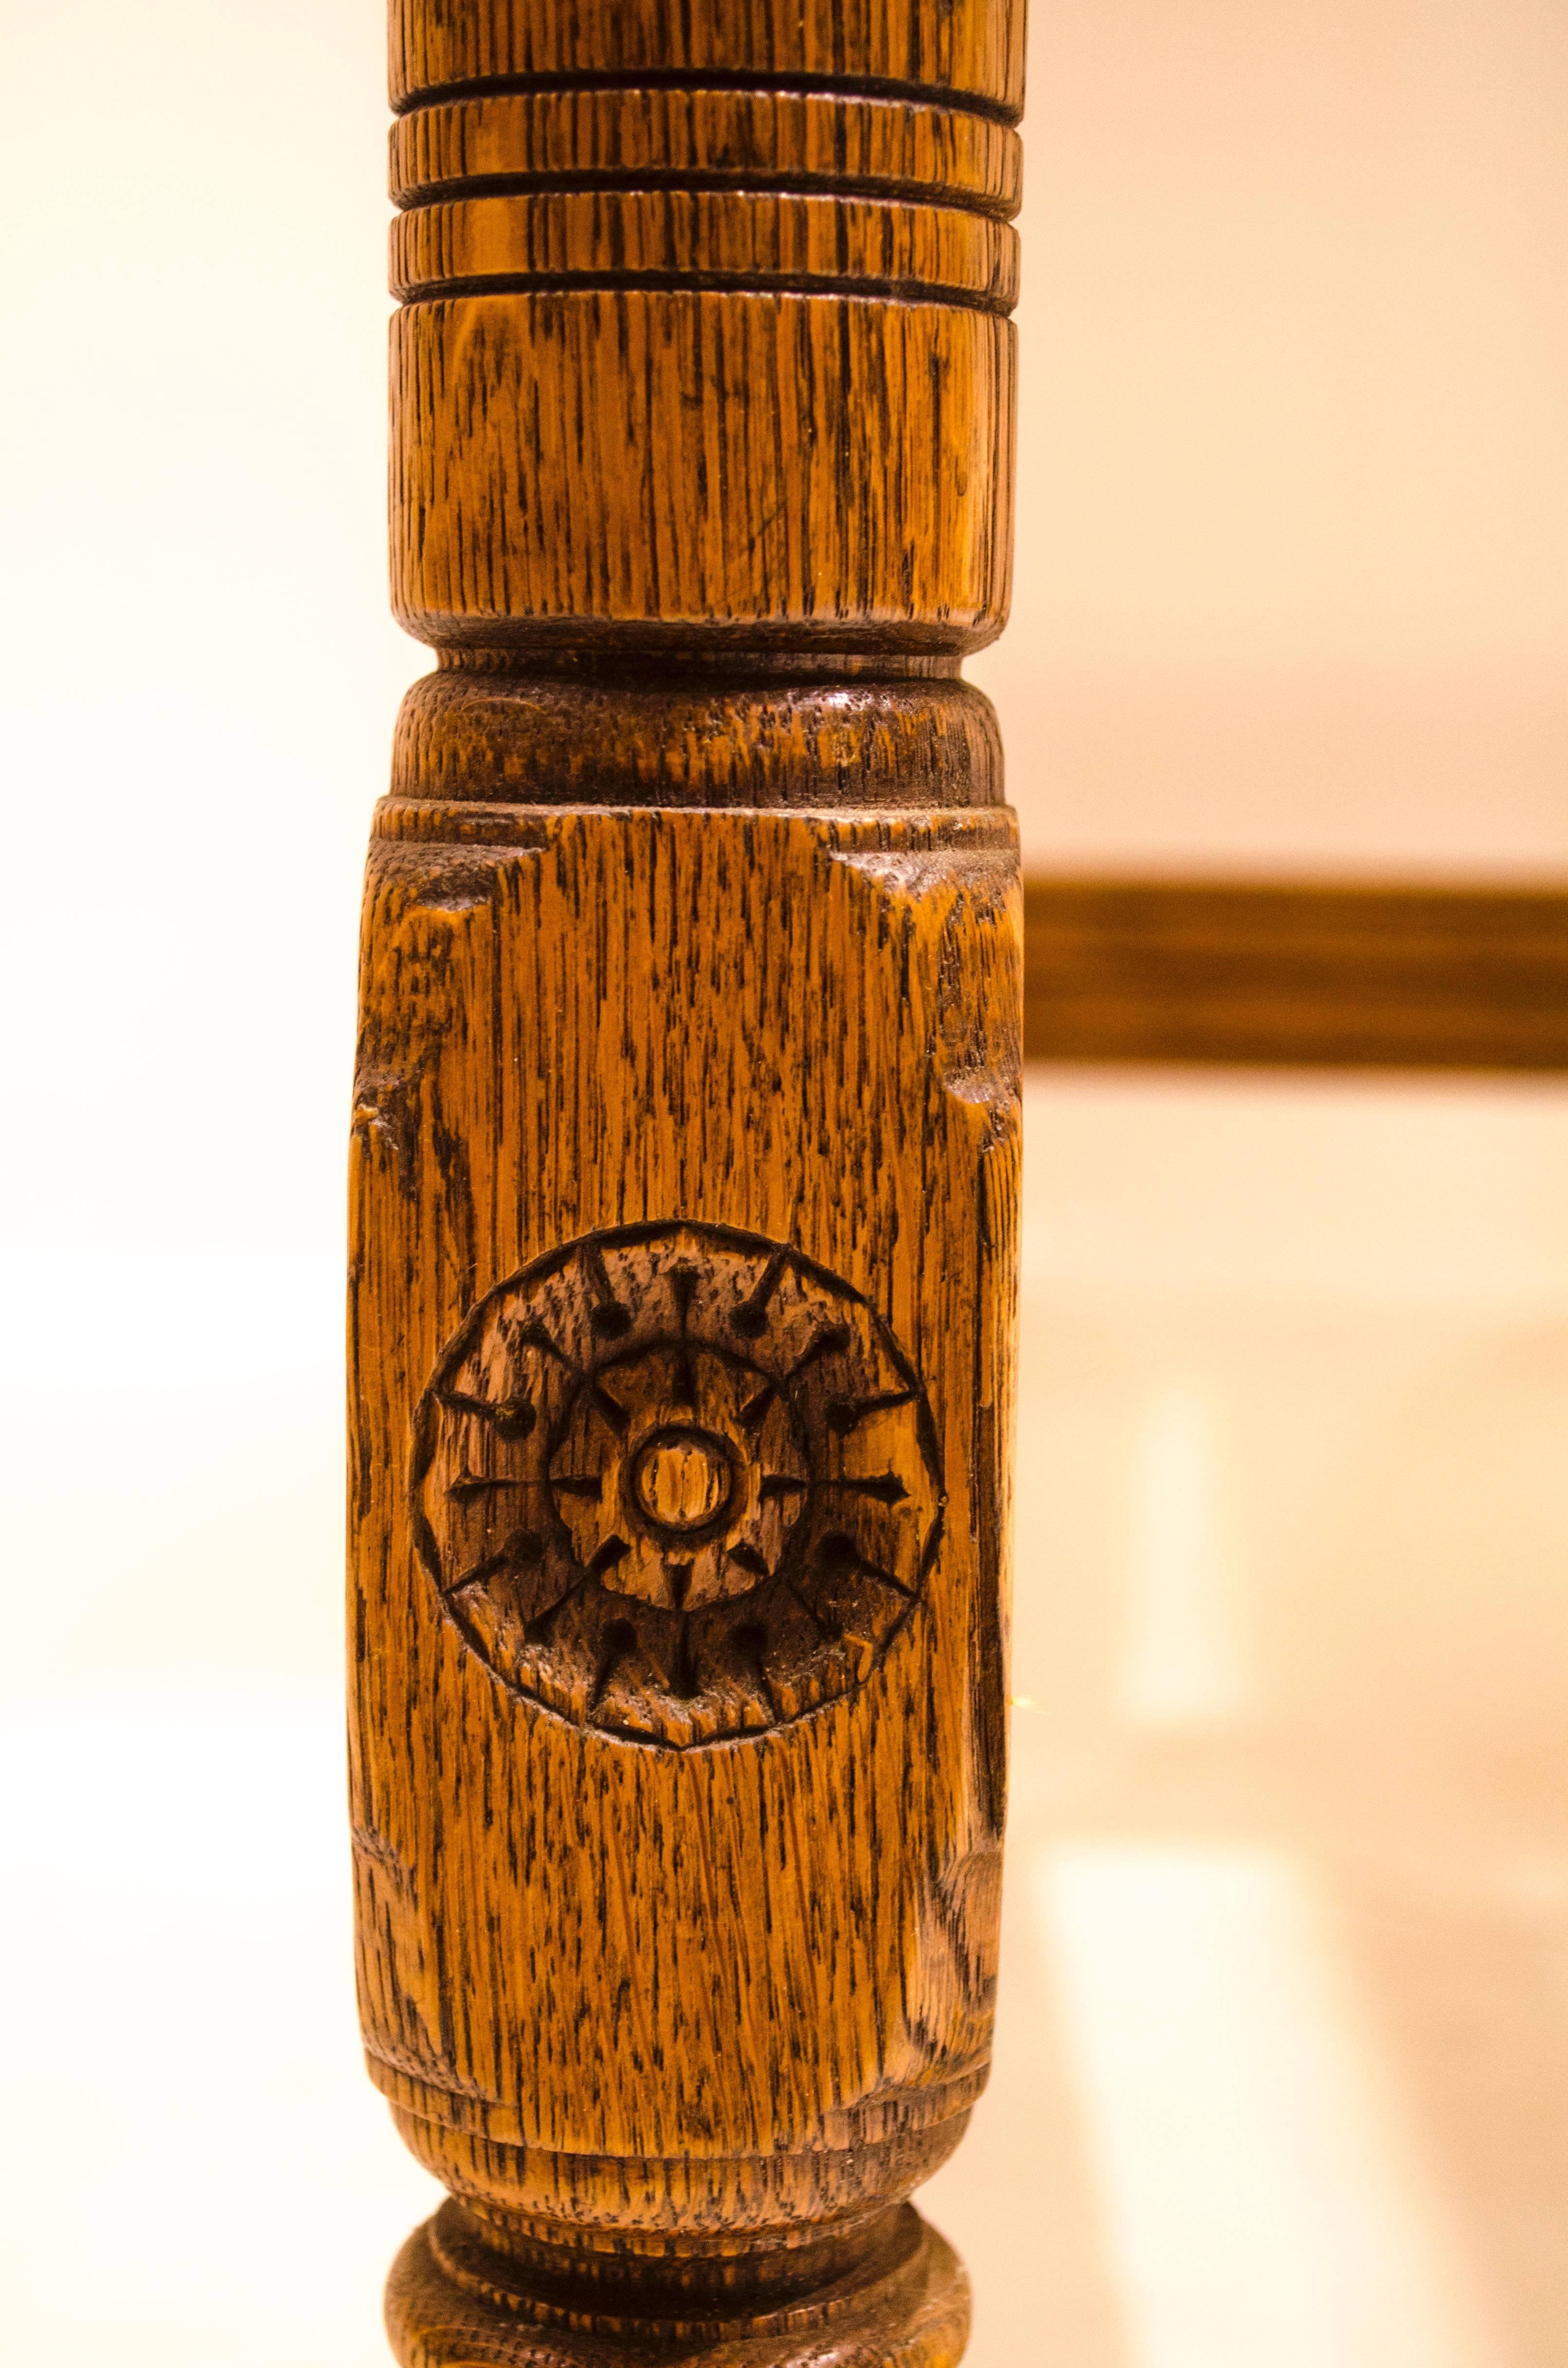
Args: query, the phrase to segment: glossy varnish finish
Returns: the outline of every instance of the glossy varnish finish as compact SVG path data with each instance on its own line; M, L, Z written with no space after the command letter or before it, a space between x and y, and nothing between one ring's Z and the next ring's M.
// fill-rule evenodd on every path
M732 80L749 85L819 85L930 95L1013 121L1022 109L1025 10L1013 0L392 0L390 15L392 97L399 109L456 85L497 81Z
M414 6L393 9L394 181L393 553L398 611L442 656L407 700L368 877L353 1180L353 1777L367 2058L408 2143L454 2198L401 2257L388 2298L393 2347L404 2362L955 2362L968 2324L962 2270L904 2200L959 2138L989 2060L1005 1774L1002 1743L1021 983L1016 848L991 711L957 666L1004 622L1007 583L1019 12L1003 5L885 8Z

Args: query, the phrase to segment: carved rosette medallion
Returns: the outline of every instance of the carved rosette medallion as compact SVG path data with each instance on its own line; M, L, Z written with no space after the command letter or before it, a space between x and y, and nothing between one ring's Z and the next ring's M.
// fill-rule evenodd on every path
M932 1420L918 1375L861 1294L791 1247L721 1227L668 1222L597 1233L540 1258L484 1298L446 1350L418 1410L413 1497L420 1555L467 1644L506 1684L580 1726L643 1744L685 1748L762 1734L826 1704L866 1681L918 1601L937 1543L943 1501Z

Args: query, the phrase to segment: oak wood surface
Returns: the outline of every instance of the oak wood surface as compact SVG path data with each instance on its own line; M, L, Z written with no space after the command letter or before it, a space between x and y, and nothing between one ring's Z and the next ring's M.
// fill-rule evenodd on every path
M410 2368L642 2360L942 2368L962 2352L969 2313L962 2268L904 2200L957 2143L989 2063L1000 1864L1021 1003L1017 859L992 711L958 667L1005 622L1009 567L1021 9L1000 0L580 4L412 0L393 6L393 602L441 662L405 700L367 879L351 1199L351 1744L361 2010L369 2067L408 2143L453 2198L402 2255L388 2293L392 2347Z
M962 653L999 631L1009 591L1012 324L971 307L841 296L628 285L456 295L406 306L394 322L393 603L404 627L440 646L534 652L590 644L687 650L695 639L795 651Z
M1094 877L1038 874L1026 878L1026 1053L1043 1060L1515 1072L1568 1070L1568 891L1559 887Z
M391 0L391 96L397 109L451 87L500 81L671 79L790 87L796 84L939 97L1015 121L1022 108L1026 11L1014 0Z
M1017 131L994 118L930 104L800 91L702 87L599 86L508 90L428 104L397 119L392 132L391 194L401 208L489 188L608 188L812 189L915 199L1010 220L1021 199L1021 142Z

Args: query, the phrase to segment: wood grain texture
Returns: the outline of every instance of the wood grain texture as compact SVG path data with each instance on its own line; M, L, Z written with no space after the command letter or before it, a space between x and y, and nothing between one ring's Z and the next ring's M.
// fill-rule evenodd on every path
M635 287L468 295L410 305L395 320L392 463L394 609L406 629L439 645L559 648L599 637L640 648L685 648L706 630L748 646L876 652L964 652L999 632L1009 595L1013 419L1013 324L976 309L811 294L646 290Z
M1022 149L1017 131L989 117L911 100L733 88L580 86L499 91L459 100L432 101L396 120L391 140L391 192L400 208L494 187L759 188L923 199L1010 219L1022 199Z
M907 2206L886 2214L871 2237L849 2249L828 2239L790 2257L790 2270L812 2275L815 2300L796 2276L761 2295L750 2294L743 2314L727 2290L678 2272L656 2293L659 2317L650 2318L645 2287L635 2317L616 2314L613 2294L599 2294L596 2325L583 2326L570 2298L532 2301L536 2328L547 2330L548 2359L566 2368L615 2368L630 2355L683 2368L721 2362L724 2368L769 2368L780 2361L806 2368L938 2368L962 2352L969 2295L961 2267L945 2242ZM395 2266L389 2292L388 2319L399 2354L418 2368L450 2362L517 2361L526 2340L507 2281L509 2270L449 2205L410 2239Z
M1008 1255L1017 1139L1013 873L1006 816L873 824L752 814L541 814L529 847L464 848L383 838L371 863L354 1308L364 1493L356 1508L388 1571L369 1600L376 1730L424 1705L413 1749L364 1778L365 1867L380 1904L369 2045L400 2100L433 2085L475 2133L576 2157L776 2157L828 2127L878 2135L962 2111L983 2055L990 2005L989 1930L971 1930L965 1903L990 1900L996 1849L987 1769L966 1770L989 1645L972 1627L997 1578L978 1569L975 1489L1001 1484L972 1428L999 1400L975 1327L993 1255ZM683 1757L597 1747L592 1735L524 1709L473 1656L412 1549L407 1420L463 1316L532 1257L628 1221L676 1216L795 1243L876 1304L920 1372L937 1416L948 1532L923 1618L892 1652L881 1682L747 1749ZM448 1761L455 1736L470 1737L487 1814L470 1815L464 1771ZM487 2001L482 2026L454 2025L445 1994ZM581 1947L584 1888L603 1902L591 1955ZM962 1007L952 1003L951 964L960 944L970 966ZM928 1212L940 1207L953 1236L934 1259ZM412 1901L387 1870L427 1868ZM721 2227L740 2208L713 2172ZM560 1347L582 1355L562 1313L551 1325ZM906 1939L924 1929L933 1946L912 1966Z
M1083 1062L1156 1062L1463 1071L1561 1072L1568 1068L1568 890L1451 885L1039 877L1026 881L1026 1051L1032 1059Z
M392 97L400 110L428 94L470 84L513 80L723 79L784 86L793 82L937 94L1014 120L1022 109L1025 37L1024 0L393 0L390 12Z
M866 293L939 300L997 313L1011 312L1017 296L1017 234L1009 225L968 209L875 200L869 197L742 189L591 189L514 193L426 204L398 217L392 229L392 291L405 299L521 283L562 287L653 282Z
M351 1746L361 2010L369 2066L410 2146L452 2192L393 2271L388 2322L403 2362L949 2368L968 2328L962 2269L904 2200L956 2145L989 2065L1005 1791L1004 1703L1018 1171L1021 936L1016 840L992 710L957 669L1004 622L1009 578L1020 13L1006 5L593 6L394 6L392 517L394 603L441 663L406 699L367 876L352 1178Z
M393 747L392 792L403 798L489 804L488 814L441 814L442 833L485 837L506 830L507 804L594 803L697 806L833 805L846 808L982 806L1002 803L1002 755L994 711L986 697L959 678L955 663L840 658L825 664L722 651L678 667L567 652L526 672L504 665L504 654L472 653L415 684L403 700Z

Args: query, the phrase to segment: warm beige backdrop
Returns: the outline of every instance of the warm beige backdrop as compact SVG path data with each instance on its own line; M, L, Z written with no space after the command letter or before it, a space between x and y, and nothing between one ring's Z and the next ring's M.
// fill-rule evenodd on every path
M1034 858L1163 867L1195 862L1426 872L1568 868L1568 13L1541 0L1036 0L1027 133L1019 556L1013 633L973 669L1002 706L1015 791Z

